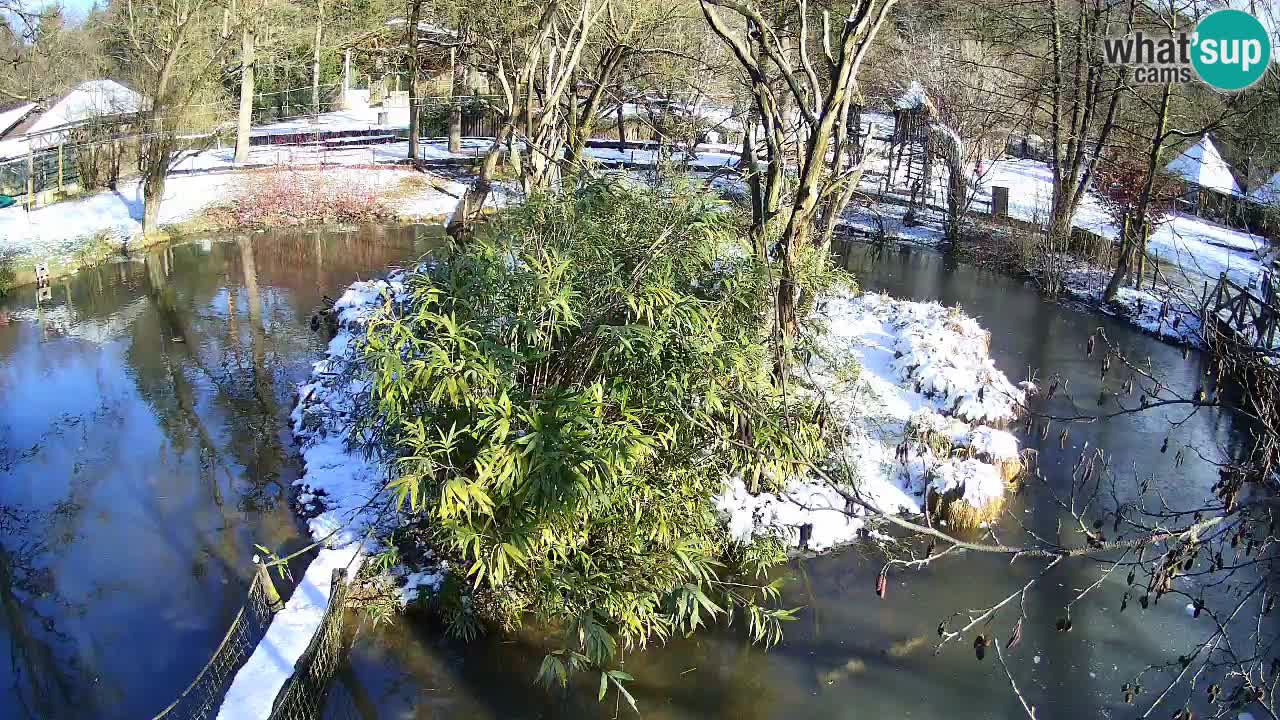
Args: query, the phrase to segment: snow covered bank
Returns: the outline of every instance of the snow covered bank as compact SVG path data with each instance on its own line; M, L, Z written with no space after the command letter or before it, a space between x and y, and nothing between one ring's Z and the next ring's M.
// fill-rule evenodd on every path
M1188 284L1198 285L1207 278L1212 284L1222 273L1241 285L1253 287L1264 266L1257 253L1266 247L1266 240L1260 236L1222 226L1205 219L1181 212L1173 212L1168 220L1153 231L1148 240L1148 254L1181 269L1187 276ZM1029 220L1047 218L1052 194L1052 173L1046 164L1037 161L1004 159L992 162L990 173L980 188L978 200L988 202L991 185L1009 187L1010 214L1018 219ZM1093 193L1085 196L1073 219L1074 226L1113 240L1120 232Z
M797 479L782 495L749 495L743 482L735 479L717 505L727 514L733 535L745 539L757 533L780 533L793 539L805 537L807 550L822 551L854 540L867 523L867 512L854 498L887 513L923 513L926 497L936 497L938 505L961 501L976 510L987 510L981 521L989 521L1002 503L1008 478L1016 476L1021 462L1016 438L1000 428L1014 419L1030 385L1014 386L988 355L989 334L961 311L932 303L902 301L878 294L832 297L821 314L828 327L818 340L820 352L810 366L811 390L825 395L834 419L845 429L845 440L832 459L834 484L815 478Z
M314 364L311 380L299 387L299 400L292 414L294 438L301 444L305 474L295 482L299 489L298 500L313 538L334 547L358 546L362 555L382 550L384 541L401 521L385 488L390 470L379 458L367 456L353 441L352 434L358 403L368 395L368 381L362 356L365 328L368 318L387 302L400 302L404 291L403 273L396 273L386 280L358 282L351 285L333 307L339 330L330 342L325 358ZM412 574L401 567L391 572L406 585L399 591L403 602L412 601L420 590L438 588L446 569L441 562L440 567L429 567Z
M282 168L270 171L226 172L172 176L167 180L159 217L159 225L172 226L191 220L211 208L228 204L259 182L264 172L290 174L300 178L323 174L329 184L342 183L357 185L363 190L385 196L387 206L399 216L412 219L448 215L465 189L463 185L400 167L366 167L311 169ZM143 199L141 182L123 182L120 188L54 204L28 212L17 206L0 211L0 250L16 251L18 255L59 264L70 263L79 247L95 236L102 236L118 248L142 234Z
M1148 285L1142 289L1125 286L1120 287L1114 303L1104 303L1103 298L1111 273L1096 267L1081 265L1067 272L1064 281L1065 290L1073 297L1110 315L1121 317L1131 324L1164 339L1198 348L1206 347L1198 300L1189 289L1156 291Z
M356 404L368 391L361 373L360 350L367 318L388 298L399 294L404 289L397 275L387 281L355 282L333 306L339 329L329 344L325 358L315 363L310 381L299 387L299 400L291 415L295 437L301 445L305 474L295 482L299 491L297 499L313 540L323 545L283 610L276 614L267 633L234 680L219 711L218 720L261 720L269 716L273 701L321 623L329 601L332 572L345 567L349 578L355 578L367 556L382 550L382 542L398 521L386 492L387 466L349 446ZM399 591L402 601L412 600L421 590L438 588L444 577L444 566L411 573L404 571L395 573L405 585Z

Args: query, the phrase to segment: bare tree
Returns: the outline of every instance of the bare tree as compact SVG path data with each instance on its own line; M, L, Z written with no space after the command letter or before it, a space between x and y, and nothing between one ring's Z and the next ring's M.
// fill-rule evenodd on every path
M469 230L489 194L500 157L505 147L519 173L525 193L546 190L558 177L566 141L564 100L589 35L610 0L581 0L576 5L559 0L542 3L539 12L530 25L526 7L517 7L485 17L474 15L467 28L468 35L449 43L433 41L437 45L466 46L469 58L501 89L500 122L493 144L482 160L478 173L447 223L451 234L456 236ZM528 161L522 161L518 154L520 147L528 148Z
M216 41L216 27L220 19L219 0L178 0L174 2L155 0L128 0L123 5L114 7L113 27L122 38L120 63L135 70L138 89L146 99L147 107L139 161L142 174L144 202L143 233L156 231L166 177L177 157L179 132L185 113L199 89L213 77L226 52L222 44Z
M813 231L820 207L833 202L836 208L826 213L817 243L826 246L843 205L847 203L863 167L847 153L847 123L859 68L896 0L860 0L852 4L842 24L833 32L828 12L820 14L820 36L825 73L820 77L812 58L810 27L819 25L806 0L797 0L798 25L794 37L785 36L784 29L768 21L753 3L733 0L700 0L705 17L744 70L765 144L763 181L752 179L753 240L762 251L769 237L778 236L773 248L780 265L776 307L778 331L786 338L794 334L799 293L794 275L798 250L813 243ZM805 140L799 154L794 187L788 187L786 171L789 117L779 98L787 98L798 115ZM718 8L732 12L747 29L745 36L734 31L720 16ZM776 75L784 90L776 92L771 80Z

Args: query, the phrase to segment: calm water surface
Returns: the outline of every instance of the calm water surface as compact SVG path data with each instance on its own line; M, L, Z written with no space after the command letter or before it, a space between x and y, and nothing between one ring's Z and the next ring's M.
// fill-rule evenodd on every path
M255 542L284 550L303 544L286 493L298 470L286 423L295 388L324 349L306 322L325 294L334 297L350 282L430 251L437 241L431 231L372 229L354 233L285 233L191 243L85 272L54 285L52 300L36 306L33 289L21 289L0 316L0 635L13 673L0 690L0 718L146 718L168 703L202 667L243 600ZM806 606L782 645L765 653L732 627L655 648L627 659L635 696L647 718L940 718L1012 718L1021 713L992 657L980 663L965 643L932 653L937 623L956 610L984 607L1013 591L1033 566L979 558L894 576L884 602L872 593L879 557L849 550L789 564L786 604ZM620 712L613 701L595 702L595 678L553 695L531 686L546 640L533 631L514 638L488 637L468 645L450 641L426 618L405 618L390 626L362 627L330 700L333 718L607 718ZM1018 281L948 263L935 254L853 246L844 258L866 289L960 305L991 331L995 362L1014 379L1061 374L1072 382L1049 409L1059 413L1096 411L1099 390L1117 390L1124 377L1115 371L1104 380L1082 350L1087 335L1101 325L1124 349L1188 392L1200 383L1199 361L1094 312L1045 302ZM1010 665L1042 719L1131 715L1119 702L1119 686L1149 661L1175 658L1181 642L1201 631L1176 603L1118 613L1123 578L1110 581L1075 607L1072 634L1052 630L1064 602L1098 577L1087 564L1055 572L1028 595L1029 625ZM1193 455L1180 469L1159 448L1169 427L1166 416L1152 414L1072 427L1067 450L1059 449L1056 428L1042 449L1047 483L1062 490L1083 443L1105 448L1117 469L1150 473L1175 498L1191 502L1206 494L1215 472ZM1175 440L1196 443L1211 457L1230 452L1242 439L1231 419L1206 412L1190 421ZM1058 517L1042 489L1031 488L1011 500L1011 513L1030 526L1051 531ZM1002 618L993 628L1002 637L1010 624Z
M34 288L22 288L0 304L0 657L8 682L0 682L0 718L149 718L182 691L208 659L244 600L255 542L281 550L303 545L286 493L299 469L286 424L295 389L324 348L307 323L325 294L334 297L352 280L383 272L388 264L414 260L435 244L432 234L422 231L372 229L359 232L266 234L189 243L86 271L54 284L51 298L37 305Z
M748 643L733 627L656 647L627 660L626 669L637 677L633 690L645 718L749 720L815 718L913 718L951 720L1024 716L991 652L982 663L974 658L971 638L933 654L937 624L956 610L987 607L1018 588L1035 565L983 558L940 564L922 573L893 575L887 598L879 601L872 590L882 559L853 549L823 557L795 561L789 566L786 605L805 605L799 621L787 627L786 641L767 652ZM517 638L488 638L466 645L446 641L428 619L406 619L391 627L363 628L329 704L331 718L606 718L631 714L612 699L596 703L597 678L587 678L567 693L547 693L530 685L547 644L533 632ZM1201 362L1096 312L1043 301L1033 289L1007 277L949 263L937 254L903 250L880 251L860 245L849 248L843 259L866 289L961 306L989 330L996 364L1017 381L1033 370L1070 379L1071 392L1058 394L1049 410L1062 415L1097 411L1099 390L1117 391L1125 377L1113 370L1105 382L1083 351L1086 337L1100 326L1132 356L1146 360L1173 386L1188 392L1200 383ZM1175 659L1188 639L1206 631L1186 615L1181 602L1167 601L1142 614L1135 601L1125 613L1118 613L1124 578L1108 581L1074 607L1072 633L1054 631L1064 603L1099 577L1092 567L1082 564L1057 570L1027 595L1029 622L1009 664L1042 720L1132 716L1133 708L1122 704L1119 688L1148 663ZM1057 428L1043 445L1036 434L1023 442L1040 449L1047 482L1062 491L1069 487L1069 471L1085 442L1106 449L1118 471L1152 473L1173 500L1204 497L1216 474L1211 466L1192 456L1178 469L1172 453L1158 452L1173 413L1123 417L1105 423L1072 426L1067 449L1059 449ZM1239 429L1218 413L1205 413L1189 421L1178 438L1198 444L1210 458L1229 452L1241 441ZM1043 489L1030 488L1010 502L1011 513L1030 527L1051 533L1059 516ZM1000 620L993 631L1003 639L1013 620Z

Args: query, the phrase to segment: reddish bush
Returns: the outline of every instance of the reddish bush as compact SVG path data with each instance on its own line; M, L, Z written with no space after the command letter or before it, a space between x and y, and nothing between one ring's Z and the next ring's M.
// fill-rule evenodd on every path
M1126 218L1134 222L1142 219L1137 217L1140 196L1148 178L1145 162L1126 158L1099 163L1095 176L1094 186L1101 203L1117 226L1123 226ZM1179 178L1157 169L1145 218L1149 228L1154 228L1164 222L1177 200L1185 190Z
M394 213L382 199L380 189L376 183L352 170L334 170L323 172L293 171L283 170L251 174L246 177L241 193L224 208L227 223L239 227L287 226L316 223L356 223L377 221L393 217Z

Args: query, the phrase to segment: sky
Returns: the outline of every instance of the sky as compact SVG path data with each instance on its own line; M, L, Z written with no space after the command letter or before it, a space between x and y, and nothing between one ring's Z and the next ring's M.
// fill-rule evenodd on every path
M85 16L90 8L94 5L95 0L36 0L27 4L30 6L41 7L56 4L61 4L67 11L68 16L72 17L81 18Z

